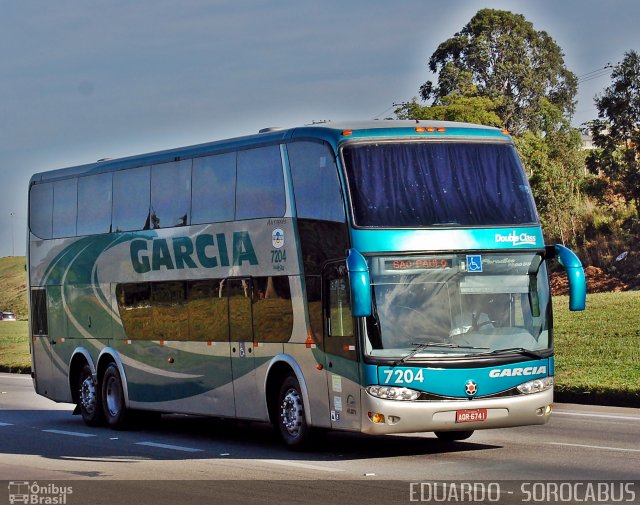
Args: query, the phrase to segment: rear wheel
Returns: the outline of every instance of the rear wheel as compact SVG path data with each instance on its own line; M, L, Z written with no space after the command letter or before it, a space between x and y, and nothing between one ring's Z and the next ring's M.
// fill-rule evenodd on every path
M89 365L85 364L80 371L77 383L77 390L78 406L84 422L90 426L95 426L102 423L104 419L101 400L101 396L98 384L94 381L91 369Z
M129 415L125 402L124 394L121 376L115 363L110 363L105 370L102 381L102 400L104 415L108 425L115 429L122 429L126 427Z
M467 440L474 432L474 430L469 430L467 431L455 431L439 432L435 432L435 434L440 440L449 442L454 441Z
M289 374L284 380L281 386L278 398L278 404L277 417L275 421L278 433L285 444L292 449L301 450L308 448L311 444L313 431L306 421L304 404L299 383L295 376Z

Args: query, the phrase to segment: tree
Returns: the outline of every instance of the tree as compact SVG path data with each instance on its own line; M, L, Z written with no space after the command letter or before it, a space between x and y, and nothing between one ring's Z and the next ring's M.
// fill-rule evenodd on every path
M544 228L550 239L559 240L564 244L576 245L577 230L581 225L580 217L583 204L581 192L581 187L585 177L584 154L580 132L573 128L557 107L543 98L536 119L541 129L536 132L528 131L514 139L517 148L525 166Z
M425 100L433 99L435 105L441 104L444 98L454 93L467 97L484 96L499 104L496 111L507 128L514 133L521 133L527 129L535 131L540 129L538 112L543 97L565 115L571 114L574 109L577 90L577 78L565 66L561 49L545 31L538 31L521 15L499 10L485 9L479 11L463 29L451 38L440 44L429 60L429 69L438 75L437 85L429 81L420 87L421 97Z
M634 51L625 52L624 60L614 67L611 76L613 82L603 93L595 98L599 119L591 122L590 127L594 143L600 149L589 155L588 164L590 170L595 173L601 172L611 179L626 200L634 203L638 217L640 217L640 56Z
M410 102L403 104L394 111L399 119L412 119L457 121L474 123L499 127L503 125L501 118L497 115L496 110L499 104L487 97L476 96L468 97L456 94L443 97L440 101L440 105L426 106L418 104L415 98Z

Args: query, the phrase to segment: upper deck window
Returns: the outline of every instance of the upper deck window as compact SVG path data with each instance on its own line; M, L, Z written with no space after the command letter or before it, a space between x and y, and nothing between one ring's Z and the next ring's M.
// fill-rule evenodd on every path
M440 143L428 142L383 143L372 144L355 144L344 147L343 151L355 224L364 227L492 226L537 224L538 220L530 188L514 147L508 144L445 142Z

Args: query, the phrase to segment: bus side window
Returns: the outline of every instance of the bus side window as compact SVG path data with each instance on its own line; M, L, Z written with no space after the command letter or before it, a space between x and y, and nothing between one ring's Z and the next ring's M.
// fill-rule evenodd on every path
M72 237L76 235L77 212L77 178L72 178L59 181L53 182L53 211L52 234L52 238L67 237Z
M191 200L191 172L192 160L188 159L179 161L160 164L151 166L151 204L150 227L153 229L188 225Z
M239 151L237 155L237 170L235 219L238 220L265 217L284 217L286 206L282 163L279 145L264 147Z
M52 223L53 201L53 183L45 183L43 184L35 184L30 188L29 205L29 225L30 231L40 239L48 239L52 238Z
M288 276L253 277L252 308L254 337L256 342L288 342L291 338L293 327L293 310Z
M150 166L145 166L137 168L113 172L113 199L112 222L112 231L117 232L150 229Z

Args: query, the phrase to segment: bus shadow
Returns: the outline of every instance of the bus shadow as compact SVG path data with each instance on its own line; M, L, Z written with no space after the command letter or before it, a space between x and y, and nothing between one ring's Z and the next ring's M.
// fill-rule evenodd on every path
M432 434L371 436L357 433L328 432L314 448L303 452L289 451L278 438L270 424L180 415L164 415L149 422L141 422L124 431L113 430L105 426L87 427L79 416L72 416L70 412L53 411L0 411L0 423L8 418L14 424L0 428L0 454L34 455L49 459L81 462L82 466L76 471L68 472L87 477L100 476L100 472L85 467L92 462L133 463L151 460L162 461L233 459L330 462L380 458L472 452L499 449L503 446L475 442L471 440L459 442L442 442Z
M288 460L297 459L325 461L424 455L467 452L502 448L502 446L483 443L475 443L472 439L458 442L449 442L441 441L432 433L423 434L383 435L375 436L350 432L329 431L316 442L309 450L298 452L287 449L282 443L271 425L266 423L184 416L163 416L162 421L152 428L147 427L143 431L172 436L180 436L186 433L199 440L208 442L214 445L225 444L243 452L246 449L256 453L253 457L262 459L267 451L270 459L281 457ZM242 458L251 458L251 454L242 454Z

